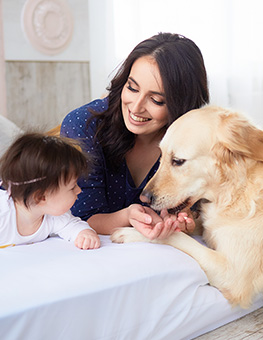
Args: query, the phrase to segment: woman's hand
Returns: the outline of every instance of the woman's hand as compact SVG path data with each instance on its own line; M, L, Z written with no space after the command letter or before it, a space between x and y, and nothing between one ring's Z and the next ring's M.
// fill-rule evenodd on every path
M128 209L128 219L130 224L137 230L147 238L151 240L156 239L164 239L168 237L176 231L192 232L195 227L195 223L190 212L188 215L186 212L179 213L178 216L169 214L167 210L162 210L160 216L153 210L151 208L139 205L140 204L132 204Z
M148 207L140 205L141 204L132 204L132 205L128 207L128 220L131 226L132 226L147 238L151 240L156 239L159 235L161 231L163 228L163 220L155 211Z

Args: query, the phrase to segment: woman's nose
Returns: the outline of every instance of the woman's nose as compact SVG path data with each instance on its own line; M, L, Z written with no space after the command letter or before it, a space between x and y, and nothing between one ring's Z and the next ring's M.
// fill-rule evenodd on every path
M137 114L135 113L139 114L137 113L143 113L145 110L145 97L143 96L138 96L137 101L136 99L133 103L132 109L132 113Z

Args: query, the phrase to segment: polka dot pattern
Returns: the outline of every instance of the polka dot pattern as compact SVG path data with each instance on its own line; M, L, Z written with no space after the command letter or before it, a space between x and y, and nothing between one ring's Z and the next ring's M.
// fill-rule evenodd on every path
M77 200L71 210L74 215L86 220L91 216L97 213L107 213L116 211L127 207L133 203L141 203L139 197L142 190L147 183L157 170L160 161L156 162L140 186L136 188L125 161L122 163L118 172L114 172L107 164L101 147L94 139L96 131L96 120L91 120L87 128L87 122L91 118L90 110L101 112L108 108L108 98L96 100L77 109L69 113L62 122L61 130L61 134L67 137L77 139L81 142L82 147L84 151L92 154L95 158L93 169L87 178L82 178L78 181L82 191L79 195Z

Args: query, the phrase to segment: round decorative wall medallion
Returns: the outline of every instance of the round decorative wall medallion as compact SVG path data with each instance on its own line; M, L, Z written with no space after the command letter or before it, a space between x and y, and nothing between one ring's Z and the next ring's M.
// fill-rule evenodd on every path
M34 48L43 53L49 55L54 55L63 51L67 46L71 40L73 32L73 19L71 11L65 0L27 0L23 8L22 15L22 25L27 38Z

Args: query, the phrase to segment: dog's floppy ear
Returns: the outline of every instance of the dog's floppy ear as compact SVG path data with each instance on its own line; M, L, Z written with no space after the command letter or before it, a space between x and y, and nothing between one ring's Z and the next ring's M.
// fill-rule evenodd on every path
M263 161L263 131L258 129L254 126L249 123L245 118L238 114L234 113L230 113L229 115L221 115L221 123L218 129L218 136L219 144L227 149L224 152L226 157L230 157L230 153L234 154L238 154L258 161Z

